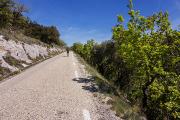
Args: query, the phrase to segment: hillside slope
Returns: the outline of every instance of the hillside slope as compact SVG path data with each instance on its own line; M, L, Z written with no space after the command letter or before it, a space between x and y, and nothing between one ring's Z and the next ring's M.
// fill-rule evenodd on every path
M2 79L12 74L12 73L16 73L20 71L29 66L30 66L39 61L47 58L53 55L55 55L60 53L63 51L62 48L59 47L54 45L55 46L51 46L40 41L26 36L20 33L16 33L12 32L13 33L9 33L2 31L0 33L0 79Z

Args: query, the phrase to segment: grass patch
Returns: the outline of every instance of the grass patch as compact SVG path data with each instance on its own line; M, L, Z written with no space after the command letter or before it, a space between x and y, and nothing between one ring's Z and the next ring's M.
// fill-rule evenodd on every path
M24 68L23 67L22 63L26 63L25 62L18 60L13 57L9 54L8 54L2 58L6 61L4 62L6 62L10 65L16 67L20 69Z
M8 76L12 76L18 74L20 71L11 72L9 69L2 67L0 67L0 81L4 79L10 77Z
M48 56L54 56L58 54L60 54L64 51L52 51L48 50Z
M95 84L99 87L98 92L99 92L106 96L110 96L112 98L112 102L110 103L112 106L112 110L116 111L116 115L125 120L144 120L145 118L143 114L141 114L140 109L141 108L135 105L133 107L123 96L114 85L105 78L95 69L91 66L82 58L78 55L76 54L78 60L84 65L86 70L93 76Z
M143 114L141 114L140 109L139 107L135 105L133 106L132 106L125 101L124 102L123 98L116 96L112 96L113 100L112 105L112 109L116 111L116 115L120 117L125 120L143 120L141 119L145 118Z
M2 67L0 67L0 80L2 80L4 76L7 76L11 71L9 69Z
M20 41L24 42L28 44L36 44L44 46L48 46L46 44L37 39L32 38L24 35L22 31L13 31L5 29L1 29L0 32L0 34L4 36L4 39L9 40L13 40L17 42Z
M85 65L85 67L86 71L92 75L95 80L94 82L95 82L97 86L98 84L99 90L99 92L106 94L112 94L117 96L121 96L121 93L116 90L116 89L111 82L110 82L105 78L95 69L91 66L82 58L78 55L76 55L78 60L84 65Z

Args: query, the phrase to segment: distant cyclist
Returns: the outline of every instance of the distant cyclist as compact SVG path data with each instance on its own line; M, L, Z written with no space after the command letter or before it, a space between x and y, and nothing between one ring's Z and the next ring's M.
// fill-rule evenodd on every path
M69 55L69 47L66 48L67 56L68 58Z

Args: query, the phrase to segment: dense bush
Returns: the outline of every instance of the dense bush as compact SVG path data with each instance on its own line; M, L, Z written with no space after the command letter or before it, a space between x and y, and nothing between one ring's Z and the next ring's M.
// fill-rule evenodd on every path
M123 24L124 20L122 16L118 16L118 23L113 29L113 40L104 42L99 44L92 42L88 42L85 44L75 43L72 48L75 52L79 54L91 64L95 67L119 89L125 93L130 101L134 104L139 104L142 109L142 112L146 113L148 119L152 120L173 119L171 120L180 119L180 32L172 29L169 22L168 17L168 13L164 13L160 12L151 16L147 17L141 16L139 11L134 11L132 1L130 0L129 9L128 13L130 17L130 21L128 23L126 28Z
M39 25L39 24L35 22L29 21L28 26L27 24L27 29L25 29L25 35L41 40L41 41L49 44L53 43L59 45L65 45L65 43L63 41L59 39L60 35L60 34L55 26L51 26L49 27L41 25Z
M10 0L0 0L0 28L7 27L5 26L10 26L12 22L13 16L11 8L13 7L14 3Z
M0 0L0 29L4 28L15 31L16 30L21 31L26 35L40 40L48 44L56 44L62 46L66 45L65 44L60 38L60 34L56 27L54 26L44 26L30 20L27 17L23 16L23 13L27 11L27 9L24 5L17 3L12 0Z

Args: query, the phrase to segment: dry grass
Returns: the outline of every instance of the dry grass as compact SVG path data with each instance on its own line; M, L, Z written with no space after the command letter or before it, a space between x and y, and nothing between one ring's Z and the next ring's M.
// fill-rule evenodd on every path
M112 106L112 110L116 111L116 115L125 120L143 120L145 118L140 112L140 108L137 106L136 105L132 106L127 101L119 91L117 91L116 87L110 82L106 79L95 69L91 66L82 58L78 55L76 55L79 61L84 65L85 65L86 70L95 78L95 82L98 86L99 90L100 93L106 96L108 96L112 98L112 102L110 103Z
M3 58L9 65L19 68L20 70L23 69L23 65L21 64L25 63L26 65L26 62L19 60L18 60L13 57L8 53L7 52L6 56L3 57Z
M37 39L32 38L24 35L21 31L12 31L5 29L1 29L0 32L0 34L4 36L4 39L9 40L13 40L17 42L19 41L24 42L28 44L36 44L44 46L48 46L48 45L44 43Z

